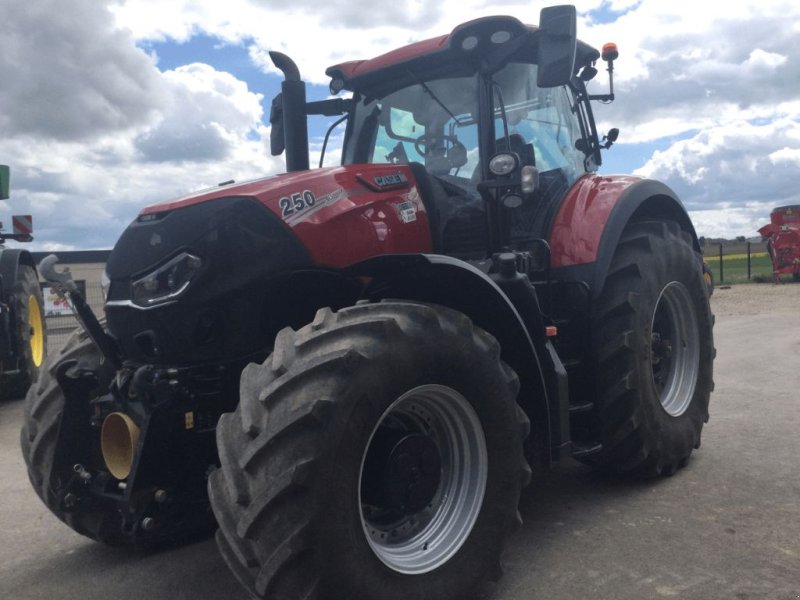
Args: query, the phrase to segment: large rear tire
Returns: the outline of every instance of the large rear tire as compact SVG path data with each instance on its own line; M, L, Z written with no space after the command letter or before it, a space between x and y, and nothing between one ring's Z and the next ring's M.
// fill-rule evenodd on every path
M56 373L59 366L66 361L76 360L79 368L97 372L99 382L95 391L97 395L107 388L114 374L113 370L104 363L97 347L81 329L72 334L60 352L47 358L37 383L30 388L25 400L23 426L21 432L21 447L29 478L36 493L51 512L77 532L92 539L111 545L123 544L125 540L121 530L121 517L112 503L88 499L68 510L60 503L58 496L51 487L49 476L55 455L59 429L65 401L65 396L56 379Z
M631 223L623 234L612 261L607 279L593 310L593 330L599 405L597 414L603 451L592 463L617 472L647 477L673 473L686 464L693 449L699 448L703 424L708 420L709 397L713 387L712 372L714 353L712 330L713 322L701 262L677 224L670 222Z
M520 490L531 476L522 452L529 421L516 403L518 376L500 360L498 343L462 314L444 308L398 302L359 305L336 312L320 310L313 323L296 332L286 328L277 336L274 352L262 365L250 364L242 374L240 403L235 413L223 415L217 431L221 468L210 475L210 499L220 527L216 537L223 557L241 582L255 596L265 598L358 598L362 600L452 599L465 597L477 582L499 573L499 559L504 538L519 520L517 506Z
M47 345L43 307L43 299L35 268L22 264L18 266L17 278L10 291L15 309L15 321L11 324L14 329L14 337L17 343L14 353L13 365L8 361L3 366L3 371L11 371L11 374L4 373L0 385L0 398L15 398L22 397L31 385L38 377L46 356Z

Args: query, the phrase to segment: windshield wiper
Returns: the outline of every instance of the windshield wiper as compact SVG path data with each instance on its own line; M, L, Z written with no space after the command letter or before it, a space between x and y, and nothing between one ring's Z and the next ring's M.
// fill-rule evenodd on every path
M412 78L416 80L418 84L422 87L425 92L429 94L434 101L453 119L458 126L462 126L463 124L455 115L436 95L424 81L417 79L413 72L408 71Z

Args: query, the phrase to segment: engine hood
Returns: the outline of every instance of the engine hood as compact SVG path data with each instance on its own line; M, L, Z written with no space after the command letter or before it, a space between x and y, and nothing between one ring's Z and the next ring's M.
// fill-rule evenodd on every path
M163 219L165 215L191 213L199 207L233 197L251 200L265 208L282 228L298 241L318 266L329 268L343 268L372 256L390 253L431 252L431 237L427 212L410 166L404 165L378 164L355 164L343 166L288 173L236 184L222 186L144 208L137 219L138 223Z

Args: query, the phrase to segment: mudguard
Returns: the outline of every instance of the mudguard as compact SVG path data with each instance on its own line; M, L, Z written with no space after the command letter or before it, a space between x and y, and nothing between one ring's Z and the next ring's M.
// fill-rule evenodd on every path
M693 247L699 252L699 243L692 223L684 206L675 193L666 185L657 181L630 176L610 176L586 175L575 183L563 201L552 223L549 236L552 264L556 278L574 281L584 281L590 286L593 297L599 294L606 277L614 252L624 229L631 221L654 220L673 220L691 236Z
M508 297L489 276L466 262L442 255L385 255L366 260L345 270L347 275L371 278L368 295L370 299L397 298L444 305L464 313L478 326L491 333L500 342L502 358L519 376L521 385L519 403L531 418L535 442L548 451L551 460L558 460L564 450L569 448L568 423L563 423L561 405L568 400L558 393L557 369L560 365L551 364L558 359L555 353L551 354L540 313L538 325L527 325Z
M30 266L36 270L36 264L31 255L27 250L15 249L0 249L0 274L4 286L3 291L3 297L6 297L5 290L13 285L17 279L18 269L20 264L24 264Z

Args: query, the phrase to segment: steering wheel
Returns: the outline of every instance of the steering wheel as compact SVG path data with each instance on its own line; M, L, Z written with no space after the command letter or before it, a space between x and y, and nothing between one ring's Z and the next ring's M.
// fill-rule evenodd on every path
M414 143L414 147L417 153L421 156L427 156L427 136L423 134L423 135L417 138ZM439 137L446 143L449 142L451 148L461 144L455 136L444 135ZM445 149L447 146L445 143Z

